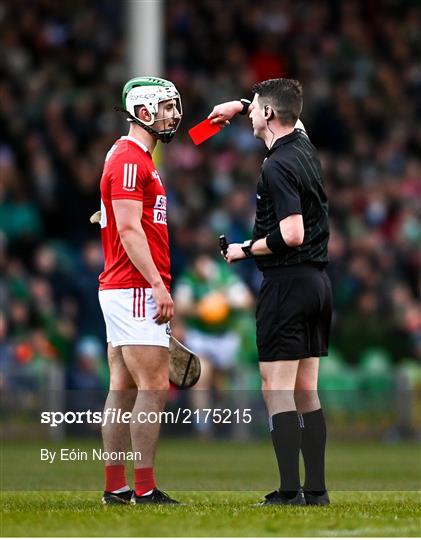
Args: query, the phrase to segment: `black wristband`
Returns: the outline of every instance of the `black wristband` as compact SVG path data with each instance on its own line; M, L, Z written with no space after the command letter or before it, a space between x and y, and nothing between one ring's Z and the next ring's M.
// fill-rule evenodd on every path
M247 99L243 98L239 100L242 103L243 107L243 109L238 113L241 115L246 115L248 112L249 107L251 103L251 101Z
M285 251L288 247L283 237L279 225L277 228L268 235L267 234L266 241L267 247L274 253L280 253Z
M254 257L251 251L252 245L254 244L255 240L245 240L241 246L242 250L246 256L248 258L252 258Z

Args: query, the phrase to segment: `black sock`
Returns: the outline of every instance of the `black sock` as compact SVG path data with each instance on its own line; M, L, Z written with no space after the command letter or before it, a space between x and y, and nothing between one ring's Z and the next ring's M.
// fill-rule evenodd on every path
M281 485L280 489L288 496L293 497L300 488L299 467L299 458L301 431L296 410L274 414L271 418L271 435L280 473Z
M326 426L322 408L301 415L301 421L302 430L301 439L301 449L304 461L305 469L305 480L304 489L318 494L324 493L326 489L325 484L325 457L326 435Z

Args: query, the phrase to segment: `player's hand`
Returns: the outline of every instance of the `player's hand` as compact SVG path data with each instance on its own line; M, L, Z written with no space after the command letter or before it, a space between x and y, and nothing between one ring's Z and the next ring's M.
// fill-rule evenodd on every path
M238 113L243 110L243 104L238 100L227 102L215 106L210 114L209 114L208 118L212 124L216 123L223 127L229 125L231 119Z
M153 318L156 323L160 325L166 323L171 320L174 314L174 305L173 301L164 284L161 282L160 284L152 287L152 295L154 299L155 303L157 307L157 311Z
M242 249L242 244L238 243L233 243L228 246L228 249L225 257L224 257L226 261L230 264L246 258L246 256Z

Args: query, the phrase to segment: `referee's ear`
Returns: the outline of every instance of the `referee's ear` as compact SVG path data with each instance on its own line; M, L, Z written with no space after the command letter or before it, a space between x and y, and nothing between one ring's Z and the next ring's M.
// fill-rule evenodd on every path
M268 121L274 118L274 113L273 109L269 106L265 106L264 111L264 117L266 121Z

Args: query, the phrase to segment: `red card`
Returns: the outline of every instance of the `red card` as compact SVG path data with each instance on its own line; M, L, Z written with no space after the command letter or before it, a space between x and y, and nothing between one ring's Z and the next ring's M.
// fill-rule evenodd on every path
M220 131L221 127L217 123L211 124L209 119L205 119L205 120L199 123L195 126L191 128L188 133L196 146L200 144Z

